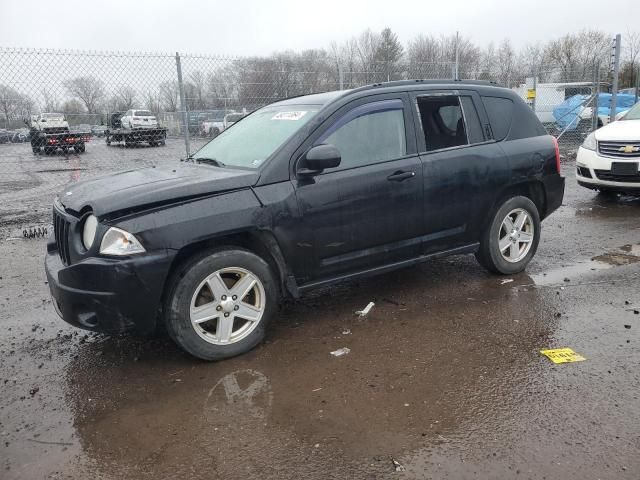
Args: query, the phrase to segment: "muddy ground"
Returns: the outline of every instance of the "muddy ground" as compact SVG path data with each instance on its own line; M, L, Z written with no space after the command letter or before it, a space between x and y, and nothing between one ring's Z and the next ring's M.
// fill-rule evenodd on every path
M5 239L0 244L0 479L291 478L493 478L640 479L640 198L605 199L575 185L572 162L566 162L567 190L564 206L544 222L539 252L525 274L504 278L488 274L469 256L448 258L371 279L316 292L283 308L264 344L244 356L218 363L205 363L190 358L165 338L143 339L86 334L63 324L52 309L43 270L44 240ZM583 362L555 365L540 354L540 349L570 347L587 359ZM370 301L377 303L366 318L353 315ZM338 358L329 353L346 346L351 352Z

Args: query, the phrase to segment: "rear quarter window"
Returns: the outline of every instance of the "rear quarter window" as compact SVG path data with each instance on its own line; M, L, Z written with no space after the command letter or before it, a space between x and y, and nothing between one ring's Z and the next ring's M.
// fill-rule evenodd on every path
M503 140L509 132L511 126L513 115L513 101L507 98L500 97L482 96L483 101L490 123L494 138L497 142Z

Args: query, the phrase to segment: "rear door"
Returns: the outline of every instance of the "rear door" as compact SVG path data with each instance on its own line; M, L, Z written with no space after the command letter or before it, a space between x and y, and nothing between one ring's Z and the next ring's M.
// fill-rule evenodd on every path
M423 168L424 210L423 218L425 233L423 247L426 253L468 244L479 240L481 230L490 212L495 191L508 181L508 167L506 159L502 151L492 138L487 118L477 92L464 90L440 90L416 92L411 95L411 100L417 113L416 134L418 149Z
M314 177L294 179L297 200L302 218L302 227L291 234L297 238L296 247L300 258L305 258L307 279L322 279L377 266L419 255L423 204L422 169L416 150L413 124L407 93L397 93L371 96L353 101L340 109L330 117L300 150L305 151L313 145L332 144L341 151L342 158L341 165Z

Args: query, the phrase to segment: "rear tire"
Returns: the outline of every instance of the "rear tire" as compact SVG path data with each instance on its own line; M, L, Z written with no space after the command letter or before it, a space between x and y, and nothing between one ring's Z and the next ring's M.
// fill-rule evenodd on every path
M505 200L497 210L482 235L479 249L476 255L478 262L491 272L504 275L509 275L522 272L526 267L535 254L539 243L541 227L538 209L528 197L516 196ZM523 222L521 228L517 228L520 221Z
M74 148L75 152L77 153L81 153L85 152L85 148L86 148L84 143L80 143L82 144L75 145Z
M274 276L269 266L263 259L248 251L240 249L218 249L196 257L176 269L169 283L169 292L164 308L165 324L170 337L185 351L198 358L209 361L225 359L244 353L252 349L264 339L267 326L277 307L278 291ZM254 321L248 321L242 314L254 316ZM242 292L247 285L251 286L243 296Z

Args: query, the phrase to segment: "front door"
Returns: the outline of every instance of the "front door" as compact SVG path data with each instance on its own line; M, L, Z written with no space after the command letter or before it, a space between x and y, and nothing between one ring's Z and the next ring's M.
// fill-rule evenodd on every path
M401 93L392 95L376 95L352 102L339 110L326 121L309 145L332 144L341 152L342 159L339 167L327 170L311 179L303 178L294 179L297 199L302 219L301 228L297 235L296 250L308 259L306 266L307 281L315 281L382 265L418 255L420 250L422 207L422 166L416 153L414 133L408 95Z

